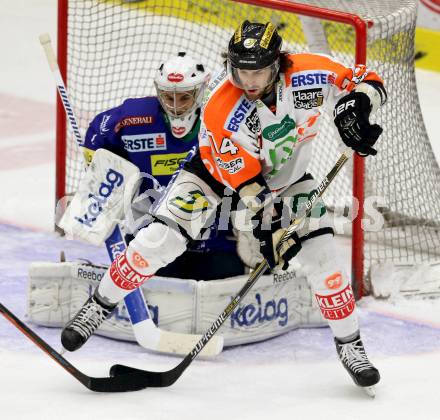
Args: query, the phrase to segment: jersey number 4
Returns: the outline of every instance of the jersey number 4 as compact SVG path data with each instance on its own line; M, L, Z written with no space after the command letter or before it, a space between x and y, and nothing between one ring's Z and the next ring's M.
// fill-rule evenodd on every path
M229 153L232 155L233 155L237 154L238 150L238 147L234 145L232 141L228 138L223 138L220 148L220 154L224 154Z
M233 155L237 154L238 150L238 147L234 145L234 143L229 138L225 137L223 139L219 150L211 132L207 130L206 132L209 140L212 146L217 153L218 154L224 154L229 153Z

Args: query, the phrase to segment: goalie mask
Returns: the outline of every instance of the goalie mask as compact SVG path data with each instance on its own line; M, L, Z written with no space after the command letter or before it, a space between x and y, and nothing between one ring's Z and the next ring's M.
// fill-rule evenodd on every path
M278 76L279 68L279 59L282 40L273 24L269 22L265 24L259 23L252 23L246 20L236 30L229 43L227 65L230 79L233 84L243 90L248 94L256 93L256 95L266 93Z
M182 138L191 131L199 116L200 110L205 88L209 80L210 74L207 72L202 64L198 64L184 52L179 52L178 55L161 64L156 73L154 84L156 89L158 98L169 119L173 135L178 138Z

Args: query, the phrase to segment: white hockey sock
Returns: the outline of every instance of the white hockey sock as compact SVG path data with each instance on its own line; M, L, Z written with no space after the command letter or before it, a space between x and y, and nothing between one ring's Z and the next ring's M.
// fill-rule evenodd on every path
M325 235L310 239L304 242L302 249L298 255L298 258L306 273L309 282L323 316L327 321L335 337L340 338L351 336L359 330L355 301L348 274L347 265L341 255L338 254L333 237L330 235Z
M179 233L165 225L158 223L152 223L140 231L136 237L129 245L125 253L118 257L112 264L109 269L103 277L98 288L98 294L111 303L116 303L123 299L124 297L154 275L158 269L167 265L173 261L186 250L187 240Z

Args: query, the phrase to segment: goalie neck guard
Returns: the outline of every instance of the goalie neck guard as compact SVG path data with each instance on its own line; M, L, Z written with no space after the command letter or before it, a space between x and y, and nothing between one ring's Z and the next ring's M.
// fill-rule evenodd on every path
M175 137L181 138L190 132L197 122L205 88L209 80L210 74L205 69L203 64L198 63L184 52L179 52L178 55L161 64L156 73L154 84L156 89L157 95L162 107L167 115L171 126L171 131Z

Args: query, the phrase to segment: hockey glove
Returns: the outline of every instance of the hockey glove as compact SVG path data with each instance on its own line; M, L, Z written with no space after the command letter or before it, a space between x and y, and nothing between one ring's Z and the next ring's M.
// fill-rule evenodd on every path
M373 147L383 130L378 124L370 124L369 119L370 113L372 108L370 99L366 93L353 91L340 99L336 105L334 111L334 122L344 143L362 156L372 155L376 155L377 151Z
M295 231L286 242L285 240L278 251L277 246L286 229L281 228L272 233L272 229L264 229L264 224L259 222L259 225L254 228L253 232L255 237L259 240L261 253L267 261L271 269L276 267L286 271L290 260L297 255L301 248L301 242Z
M251 213L251 218L253 229L253 235L259 241L260 251L263 256L267 261L271 269L277 266L285 270L287 269L289 260L293 258L301 248L301 244L298 237L295 233L277 250L277 246L285 230L277 222L276 227L272 222L272 210L273 208L272 195L270 190L261 176L257 176L249 183L243 186L239 189L238 193L243 202Z

